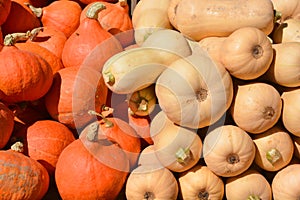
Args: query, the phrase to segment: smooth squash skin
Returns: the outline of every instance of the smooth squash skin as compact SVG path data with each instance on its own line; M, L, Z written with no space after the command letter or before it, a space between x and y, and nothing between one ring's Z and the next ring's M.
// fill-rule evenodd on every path
M173 5L173 12L168 11L169 18L172 18L171 22L176 23L174 26L182 33L196 40L200 40L203 38L210 36L227 36L235 30L242 27L249 26L257 27L268 35L272 31L274 24L274 10L272 2L269 0L227 0L201 0L203 1L196 0L171 0L170 5ZM177 2L177 4L172 3L173 1Z

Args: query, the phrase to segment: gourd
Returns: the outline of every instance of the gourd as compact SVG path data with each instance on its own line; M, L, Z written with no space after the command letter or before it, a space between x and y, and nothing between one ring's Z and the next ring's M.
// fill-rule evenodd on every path
M270 129L263 133L259 134L253 136L253 141L256 146L256 150L255 163L261 168L267 171L277 171L288 165L292 159L294 151L294 147L292 139L287 131L286 131L281 127L279 125L275 125Z
M265 73L268 69L273 59L273 51L271 43L267 36L264 32L259 29L255 27L242 27L232 32L223 42L220 48L223 50L220 53L220 61L229 72L233 76L237 78L246 80L253 79L257 78Z
M230 35L234 31L243 27L250 26L255 27L261 30L267 35L271 33L274 25L274 10L272 2L268 0L259 0L248 2L242 0L226 1L216 1L206 0L200 2L196 0L171 0L172 10L168 14L169 18L172 18L173 25L183 34L197 41L210 36L221 36L221 37Z
M12 134L14 127L14 115L12 111L8 108L8 106L1 102L0 103L0 128L1 126L0 133L1 136L0 141L0 149L2 149L8 142Z
M224 195L224 184L222 179L218 176L213 173L207 166L203 166L199 164L197 164L197 165L190 169L186 171L179 174L178 177L178 181L180 190L179 191L179 195L180 199L192 200L193 199L207 200L210 199L222 199Z
M243 173L249 168L253 161L255 157L255 151L256 151L254 143L249 135L242 129L234 125L224 125L216 128L211 131L205 136L203 144L203 154L204 160L207 165L207 167L217 175L224 177L231 177L236 176Z
M226 197L227 200L236 200L240 199L255 200L272 200L272 194L271 187L269 183L265 177L262 174L255 170L251 169L250 169L237 176L233 177L229 177L226 181L225 185Z
M279 92L271 85L267 83L259 82L252 82L245 84L237 84L237 89L235 93L235 98L232 105L231 110L231 114L234 121L239 127L250 133L254 134L258 134L263 132L267 130L275 125L279 119L281 115L282 103Z

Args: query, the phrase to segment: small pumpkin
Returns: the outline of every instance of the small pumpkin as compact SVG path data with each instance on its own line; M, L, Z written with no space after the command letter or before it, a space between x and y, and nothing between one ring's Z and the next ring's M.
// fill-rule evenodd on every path
M0 193L1 199L6 200L16 199L29 200L39 200L43 198L47 191L49 186L49 176L47 171L40 163L33 159L26 156L19 152L12 150L1 150L0 153L1 160L0 164L1 170L0 174L2 178L0 180L1 188Z
M297 103L300 98L300 89L298 88L294 88L290 90L286 90L282 93L281 98L283 102L282 117L282 121L285 128L292 134L299 137L300 136L299 125L299 118L295 117L295 116L299 115L297 114L300 108L299 104Z
M250 169L237 176L233 177L229 177L226 181L225 185L226 197L227 200L231 200L246 199L251 200L272 200L272 194L271 187L269 183L263 175L257 171L252 169Z
M2 49L0 53L0 64L2 72L0 76L1 81L0 88L0 99L4 101L12 103L16 102L27 101L31 101L36 100L42 97L47 93L51 86L53 77L53 73L50 65L41 57L28 51L21 50L14 46L9 46L5 45Z
M160 168L158 169L148 165L141 165L134 169L129 175L126 184L125 188L126 198L129 200L152 199L176 199L178 195L178 184L176 179L172 172L166 168Z
M230 73L233 76L237 78L246 80L253 79L257 78L265 73L268 69L273 59L273 52L272 45L270 41L265 33L259 29L254 27L244 27L238 29L233 32L226 38L222 44L220 56L221 62Z
M87 18L80 23L78 27L67 40L64 46L62 54L62 61L65 67L80 67L80 66L86 57L97 45L104 41L108 39L113 40L112 36L109 32L105 31L99 23L97 19L98 17L98 13L105 9L105 5L100 2L96 2L87 10L86 14ZM116 40L115 38L116 42L119 42Z
M180 199L199 199L203 200L216 199L222 199L224 195L224 184L221 178L213 173L207 166L203 166L199 164L197 164L197 165L190 169L186 171L179 174L178 181L180 190L179 191L180 196L179 194Z
M0 149L2 149L8 142L10 137L11 137L14 127L14 115L13 113L4 103L0 102L0 128L1 126L0 133L1 137L0 138Z
M299 19L289 18L291 19L287 19L282 22L276 27L274 29L272 34L272 38L274 42L274 43L293 42L300 42L300 32L299 34L300 28L300 17Z
M263 132L267 130L275 125L279 119L281 115L282 103L279 92L271 85L267 83L259 82L252 82L245 84L238 84L237 89L235 93L235 98L232 105L231 110L232 117L235 123L241 128L250 133L254 134L258 134Z
M292 139L287 131L278 125L276 125L263 133L259 134L253 136L253 141L256 146L256 152L255 163L261 168L268 171L277 171L281 169L289 164L293 156L294 150L294 145Z
M9 0L1 0L0 7L0 26L5 22L10 12L11 6L11 2L13 1Z
M277 173L276 174L272 182L273 199L276 200L280 200L284 199L288 200L297 199L300 197L300 193L298 185L299 185L300 178L300 164L291 164L282 169Z
M53 27L53 28L62 32L66 35L67 39L78 27L80 22L80 15L82 11L82 9L80 5L75 1L54 1L49 4L49 5L42 7L37 8L32 5L28 3L27 5L32 11L40 20L43 25L44 26L49 27Z
M249 168L253 161L255 157L255 151L256 151L254 143L249 135L242 129L234 125L224 125L214 129L208 133L205 137L203 144L203 154L205 162L208 168L216 174L223 177L231 177L236 176L243 173Z

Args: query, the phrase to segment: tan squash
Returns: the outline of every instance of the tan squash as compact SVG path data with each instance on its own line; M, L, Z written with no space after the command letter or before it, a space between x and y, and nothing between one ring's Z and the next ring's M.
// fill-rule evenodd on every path
M219 120L229 107L232 101L233 91L232 81L231 77L224 67L214 63L204 50L200 49L198 44L198 49L195 48L192 55L178 60L169 65L158 78L156 84L156 95L161 109L165 112L169 119L175 123L186 127L195 128L201 128L210 125Z
M233 32L233 31L246 26L251 26L256 27L265 32L266 35L270 34L273 28L274 13L273 8L273 3L269 0L254 0L250 1L238 0L227 0L223 1L213 0L206 0L202 1L194 0L171 0L172 10L168 12L169 17L171 22L175 22L175 26L179 31L197 41L210 36L227 36Z
M282 22L277 26L274 29L272 34L272 38L274 42L274 43L293 42L300 42L300 19L296 19L290 18L291 19L287 19Z
M300 2L297 0L271 0L273 4L275 10L279 11L281 15L281 20L290 19L288 18L300 19Z
M253 27L244 27L236 30L227 37L222 44L221 49L220 58L221 62L230 73L233 76L237 78L246 80L253 79L257 78L266 72L270 65L272 61L273 57L273 51L271 43L264 32L257 28Z
M299 58L300 52L300 42L283 42L285 43L273 44L272 46L274 50L274 56L273 61L268 70L266 74L266 78L274 83L287 87L296 87L300 86L300 56Z
M226 181L225 185L226 197L227 200L239 200L243 199L248 200L272 200L272 194L271 187L269 183L265 177L262 174L255 170L251 169L250 169L245 172L237 176L228 178Z
M154 145L150 145L146 147L145 147L140 153L138 161L138 166L143 165L148 165L152 167L154 169L164 168L164 167L161 163L156 156L155 152Z
M281 115L282 102L280 96L279 92L271 85L266 83L260 82L254 82L246 84L238 84L237 89L233 103L231 108L231 112L234 122L241 128L250 133L255 134L261 133L267 130L275 125Z
M282 100L283 100L282 119L282 121L286 129L292 134L296 136L300 137L300 121L299 117L297 117L300 110L300 104L299 106L300 96L300 88L297 88L289 90L283 92L281 96Z
M202 141L198 135L197 136L196 130L185 128L175 124L171 121L164 115L164 123L151 123L150 131L150 132L156 132L157 137L154 140L154 149L156 156L163 166L174 172L182 172L187 170L193 167L199 160L201 156L202 150ZM152 129L158 130L158 132L152 130Z
M129 175L126 184L125 188L126 198L129 200L137 200L146 199L148 200L153 199L157 200L170 199L176 199L178 195L178 184L176 179L172 172L166 168L154 169L150 166L146 165L141 165L134 169Z
M255 146L251 138L245 131L238 127L233 125L223 125L209 132L206 136L203 142L203 154L205 162L208 168L216 174L220 176L227 177L237 176L247 170L252 163L254 159L255 155Z
M295 200L300 198L300 192L299 188L300 182L300 164L291 164L284 168L279 171L275 176L272 182L273 199L276 200Z
M292 139L287 131L278 125L276 125L263 133L259 134L253 136L253 141L256 146L256 150L255 163L261 168L267 171L277 171L288 165L291 160L293 156L294 150L294 145Z
M180 197L179 195L180 199L189 200L193 200L197 199L202 200L219 200L223 198L224 194L224 184L221 178L214 174L208 167L198 164L189 170L179 174L178 180L180 191L179 190Z
M209 56L216 62L220 62L220 54L222 50L221 45L222 47L222 44L227 37L215 37L211 36L213 37L207 37L202 39L198 42L201 48L208 52Z

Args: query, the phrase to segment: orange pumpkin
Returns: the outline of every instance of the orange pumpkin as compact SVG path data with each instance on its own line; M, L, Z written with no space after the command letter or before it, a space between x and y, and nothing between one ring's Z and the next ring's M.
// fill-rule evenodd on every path
M1 137L0 138L0 149L2 149L7 143L13 131L14 125L14 117L13 113L6 105L1 102L0 103L0 128L1 126L0 133Z

